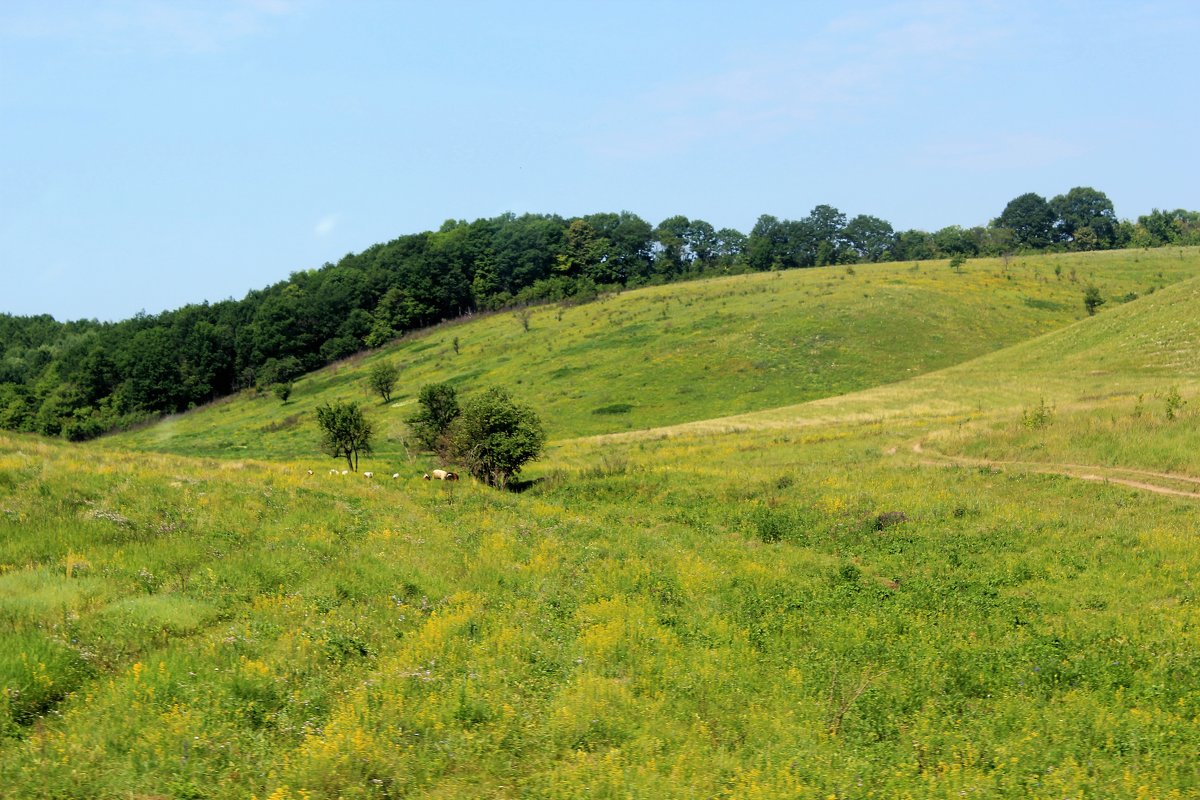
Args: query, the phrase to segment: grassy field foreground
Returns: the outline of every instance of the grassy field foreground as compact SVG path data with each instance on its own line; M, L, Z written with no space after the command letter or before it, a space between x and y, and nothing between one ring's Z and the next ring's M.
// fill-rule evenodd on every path
M17 798L782 797L1087 797L1180 798L1200 795L1200 547L1200 504L1070 472L1065 464L1166 471L1195 481L1200 374L1195 282L1182 282L1014 347L914 379L808 404L654 430L557 441L520 494L421 480L418 468L393 481L327 474L314 456L265 461L202 458L0 436L0 796ZM159 431L163 446L208 447L219 435L183 418L196 440ZM228 405L244 429L255 402Z
M1195 503L1052 476L924 466L893 446L923 436L927 426L888 424L705 435L563 448L520 496L474 486L306 474L302 464L204 461L3 439L0 443L0 679L5 688L0 783L11 797L725 797L1010 796L1183 797L1200 792L1200 664Z

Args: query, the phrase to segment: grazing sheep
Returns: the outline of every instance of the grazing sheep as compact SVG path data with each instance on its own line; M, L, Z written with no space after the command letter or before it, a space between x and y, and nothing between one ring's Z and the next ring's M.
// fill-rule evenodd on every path
M399 473L395 473L392 475L392 479L394 480L399 478L400 476L400 474Z
M343 475L343 476L348 474L349 472L349 470L342 470L340 474Z
M432 479L457 481L459 476L455 473L440 469L436 469L432 471ZM430 480L431 476L429 472L424 475L424 480Z
M374 473L370 471L366 471L362 473L362 474L364 478L369 478L367 479L373 478Z
M336 469L330 469L329 472L330 475L338 475L339 471Z
M311 476L312 474L313 476L314 472L312 469L308 469L307 472L307 474Z

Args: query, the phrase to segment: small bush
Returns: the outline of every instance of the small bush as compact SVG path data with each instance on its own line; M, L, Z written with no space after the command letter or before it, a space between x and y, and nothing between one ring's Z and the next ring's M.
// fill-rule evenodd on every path
M373 392L379 395L385 404L391 401L392 393L400 375L400 370L395 364L389 361L380 361L371 368L368 374L368 383Z
M454 459L465 466L472 476L489 485L503 489L526 463L540 457L547 438L539 417L531 408L515 403L503 388L491 387L464 403L461 414L454 420L449 432L450 450Z
M862 571L858 566L852 563L846 563L837 570L835 582L857 587L862 578Z
M1054 407L1046 405L1044 399L1039 401L1039 405L1033 409L1023 411L1022 416L1022 426L1029 430L1037 430L1046 427L1053 421Z
M777 510L765 507L757 507L752 515L751 520L756 538L765 543L773 543L781 541L790 530L790 521L785 514Z
M445 455L448 448L447 438L450 426L461 412L457 397L457 390L451 383L428 384L421 388L418 398L419 410L414 416L406 420L416 439L423 449Z
M1168 421L1174 421L1186 404L1179 393L1178 388L1173 386L1169 390L1164 400L1165 404L1165 414Z
M891 511L878 514L873 521L873 526L876 531L881 531L907 521L907 517L903 512L897 511Z

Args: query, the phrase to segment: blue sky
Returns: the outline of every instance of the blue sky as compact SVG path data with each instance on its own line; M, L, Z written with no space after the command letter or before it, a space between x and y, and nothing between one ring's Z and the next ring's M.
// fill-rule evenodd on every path
M675 213L748 232L760 214L799 218L821 203L885 218L899 229L984 224L1024 191L1052 196L1082 184L1107 192L1121 217L1133 218L1154 208L1199 208L1200 161L1197 157L1200 10L1193 2L647 2L368 2L316 0L93 0L80 2L5 0L0 10L0 312L111 319L232 297L404 234L509 211L577 214L628 209L654 224Z

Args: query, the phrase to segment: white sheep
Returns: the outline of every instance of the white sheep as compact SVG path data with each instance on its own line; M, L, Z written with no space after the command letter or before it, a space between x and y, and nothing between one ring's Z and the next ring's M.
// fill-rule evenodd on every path
M330 469L329 472L330 475L338 475L339 471L336 469Z
M455 473L440 469L434 469L432 472L432 479L443 480L457 481L459 476ZM431 474L427 472L424 476L425 480L431 480Z
M392 479L395 480L399 478L400 476L400 474L399 473L395 473L392 475Z
M374 473L370 471L366 471L362 473L364 478L369 478L367 479L373 478L374 474Z

